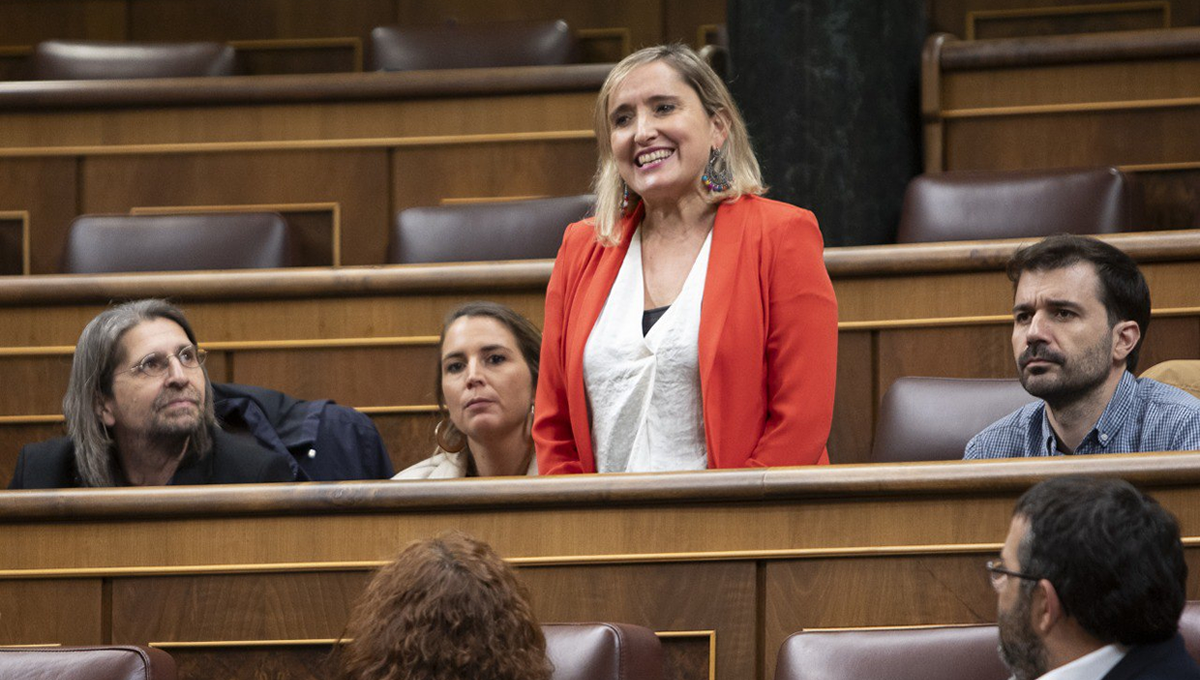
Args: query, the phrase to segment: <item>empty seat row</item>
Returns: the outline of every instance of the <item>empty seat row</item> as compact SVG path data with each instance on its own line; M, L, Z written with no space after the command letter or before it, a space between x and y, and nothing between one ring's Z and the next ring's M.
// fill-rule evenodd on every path
M62 267L65 273L92 273L270 268L290 266L295 260L285 218L276 213L209 213L174 215L87 215L77 218L69 229ZM567 225L588 216L593 199L588 195L541 199L407 209L396 215L387 262L401 264L554 258Z
M570 64L579 60L578 42L565 21L520 21L482 24L451 24L432 26L384 26L372 30L367 70L396 71ZM211 42L158 43L49 40L36 45L27 67L32 80L77 80L230 76L237 72L235 49L229 45Z

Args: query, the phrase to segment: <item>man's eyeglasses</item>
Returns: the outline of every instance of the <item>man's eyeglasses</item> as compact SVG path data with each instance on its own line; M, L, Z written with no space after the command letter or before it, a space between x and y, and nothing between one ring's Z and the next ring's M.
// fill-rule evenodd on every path
M1006 580L1010 577L1026 580L1037 581L1042 580L1038 577L1009 570L1004 568L1000 560L990 560L985 565L992 587L998 592L1003 589Z
M152 378L161 377L168 371L171 357L177 359L182 367L188 369L194 369L203 365L206 357L206 351L190 345L182 348L173 354L151 353L143 358L136 364L126 371L134 375L140 374Z

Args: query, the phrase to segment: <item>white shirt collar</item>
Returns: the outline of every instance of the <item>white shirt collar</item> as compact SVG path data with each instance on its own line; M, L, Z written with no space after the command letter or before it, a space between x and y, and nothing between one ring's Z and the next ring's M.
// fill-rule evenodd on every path
M1100 680L1119 663L1128 651L1128 647L1114 643L1107 645L1041 676L1038 680Z

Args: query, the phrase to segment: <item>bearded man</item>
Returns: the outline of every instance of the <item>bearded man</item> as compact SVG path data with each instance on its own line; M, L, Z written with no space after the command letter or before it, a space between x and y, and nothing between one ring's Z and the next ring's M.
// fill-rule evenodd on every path
M1185 601L1187 570L1177 521L1167 510L1123 480L1067 477L1042 482L1025 493L1016 505L1000 559L986 565L997 595L1000 656L1018 680L1200 680L1200 668L1189 655L1177 627Z
M1038 399L989 426L967 443L964 459L1195 450L1200 449L1200 400L1182 390L1133 375L1150 319L1150 291L1142 274L1130 256L1106 243L1086 236L1055 235L1015 253L1006 268L1014 287L1012 346L1019 378L1025 390Z
M203 367L205 354L182 311L165 301L150 299L121 304L99 314L85 328L77 344L63 407L69 436L23 447L9 489L29 489L295 481L292 463L287 457L222 431L215 422L211 384Z

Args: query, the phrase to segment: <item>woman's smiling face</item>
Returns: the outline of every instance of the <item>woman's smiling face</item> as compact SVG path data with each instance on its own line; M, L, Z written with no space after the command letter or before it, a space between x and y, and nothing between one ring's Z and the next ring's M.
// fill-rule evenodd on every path
M690 194L702 194L700 180L711 149L722 147L726 137L726 128L721 117L706 112L696 92L665 61L656 61L634 68L614 90L608 101L608 119L610 127L610 144L620 175L631 191L641 196L648 205L677 203Z

